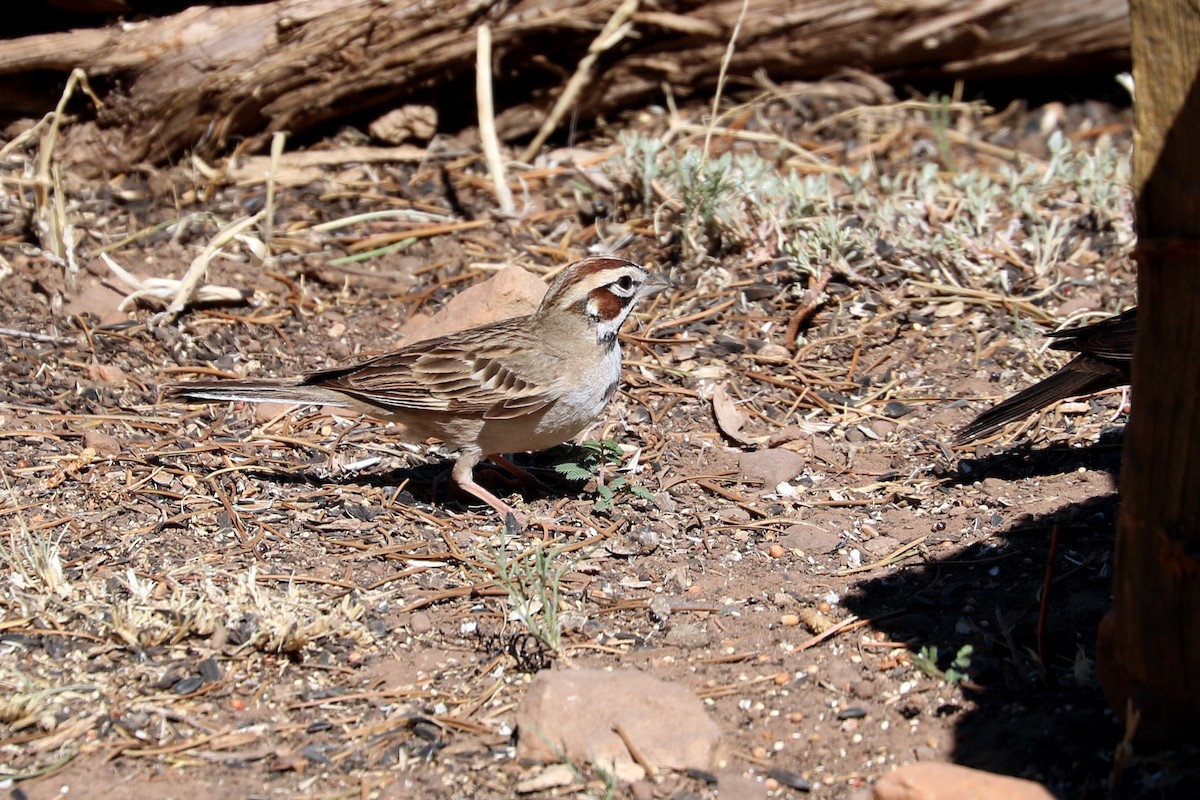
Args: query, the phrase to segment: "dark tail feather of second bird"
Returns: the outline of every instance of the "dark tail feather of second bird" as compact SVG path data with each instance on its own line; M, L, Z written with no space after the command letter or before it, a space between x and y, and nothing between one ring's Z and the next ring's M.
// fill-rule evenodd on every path
M1055 373L981 414L956 434L955 442L961 444L990 435L1009 423L1023 418L1057 401L1130 384L1133 348L1136 331L1136 307L1117 316L1085 327L1061 331L1049 335L1056 340L1050 347L1080 354Z

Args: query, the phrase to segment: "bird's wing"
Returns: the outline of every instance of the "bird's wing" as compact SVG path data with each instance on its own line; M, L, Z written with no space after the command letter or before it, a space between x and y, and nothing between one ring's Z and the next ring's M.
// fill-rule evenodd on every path
M1054 349L1089 354L1118 361L1131 361L1132 357L1137 327L1135 307L1119 315L1087 326L1058 331L1048 335L1056 341L1050 346Z
M544 384L528 377L520 355L537 346L532 340L530 319L525 317L416 343L351 366L320 371L306 376L304 383L340 392L364 402L394 411L472 413L491 419L509 419L536 412L555 400Z

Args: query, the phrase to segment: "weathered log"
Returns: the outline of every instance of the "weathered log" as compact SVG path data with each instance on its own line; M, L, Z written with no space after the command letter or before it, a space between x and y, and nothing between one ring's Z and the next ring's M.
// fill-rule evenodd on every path
M602 51L574 110L579 120L661 99L668 84L677 95L710 91L741 9L741 0L639 2L632 0L518 0L503 2L336 0L277 0L271 3L222 7L199 6L135 25L34 35L0 43L0 97L17 98L25 76L85 69L103 95L104 108L69 129L63 159L76 166L117 171L141 161L161 162L191 148L203 154L220 153L236 142L255 149L274 131L304 132L360 113L380 113L412 101L436 106L446 128L473 122L475 26L486 23L492 30L499 134L508 141L534 132L590 45ZM1124 0L902 0L868 4L857 0L751 0L728 72L735 82L763 69L774 80L822 77L846 65L885 75L990 77L1044 75L1121 66L1130 58L1127 7ZM594 38L619 9L630 18L609 41L593 45ZM29 108L29 96L7 106ZM46 111L56 98L43 92Z

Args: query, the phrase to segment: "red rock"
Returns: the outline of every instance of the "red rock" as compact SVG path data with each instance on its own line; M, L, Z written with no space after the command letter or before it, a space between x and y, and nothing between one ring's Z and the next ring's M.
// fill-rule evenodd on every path
M870 795L871 800L977 800L1054 800L1054 796L1041 784L1008 776L999 775L952 764L938 763L917 763L903 766L879 779L875 784Z
M772 448L753 452L742 453L739 457L739 469L744 476L763 479L765 492L773 492L778 483L789 482L802 472L806 464L805 457L794 451L782 448Z
M618 724L642 758L653 768L715 770L721 755L721 735L718 725L706 712L702 703L689 689L633 670L607 671L591 669L540 671L515 713L518 731L517 759L524 763L590 763L604 765L631 761L629 750L614 729Z
M513 317L532 313L538 306L547 288L547 283L540 277L520 267L513 266L503 269L485 281L474 285L457 294L437 313L430 317L418 315L403 326L404 343L411 343Z
M112 436L94 429L86 429L83 435L83 442L85 447L91 448L101 455L115 455L120 453L121 447L119 440Z

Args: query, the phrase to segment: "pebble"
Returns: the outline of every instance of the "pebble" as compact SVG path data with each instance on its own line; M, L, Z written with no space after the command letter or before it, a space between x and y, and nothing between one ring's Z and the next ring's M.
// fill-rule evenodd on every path
M871 800L911 800L916 797L925 800L958 800L963 797L978 800L1052 800L1053 796L1043 785L1030 781L991 773L951 764L936 763L917 763L903 766L881 777L872 788Z
M829 553L838 547L842 538L840 532L827 530L810 525L802 525L798 524L791 526L785 530L781 544L788 548L818 555Z
M114 455L119 453L121 448L119 440L112 436L94 429L86 429L83 435L83 442L85 447L93 449L97 454L104 455Z
M768 491L773 491L778 484L790 481L802 472L806 464L805 457L794 451L779 447L746 453L739 455L739 470L744 476L761 479Z
M413 613L410 619L409 627L412 633L420 635L431 631L433 627L433 623L431 618L426 612L418 611Z
M898 425L890 420L876 419L871 421L870 426L871 430L881 439L885 439L898 429Z
M672 626L666 633L664 637L665 644L686 648L697 648L706 646L710 643L711 637L703 625L696 623L680 623Z

